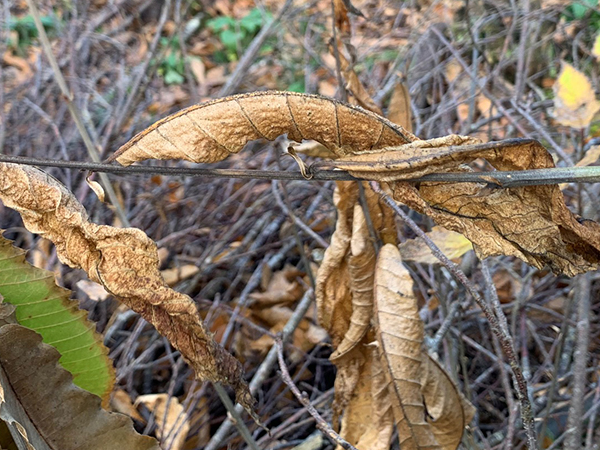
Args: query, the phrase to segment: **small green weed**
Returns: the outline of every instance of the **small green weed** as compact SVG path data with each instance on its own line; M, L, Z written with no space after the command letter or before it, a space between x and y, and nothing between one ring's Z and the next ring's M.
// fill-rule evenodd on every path
M9 22L9 30L17 33L17 42L9 42L9 46L16 50L19 54L24 54L27 47L31 45L34 40L38 38L38 32L33 18L30 14L21 18L11 18ZM42 16L41 21L44 28L48 34L51 34L57 30L58 26L58 22L54 16Z
M165 84L170 85L174 85L183 84L185 80L185 63L177 38L161 38L161 46L166 49L165 57L161 62L157 70L159 76L163 77Z
M248 14L239 20L226 16L217 17L209 20L207 24L211 31L216 34L225 48L225 52L218 52L214 55L217 62L224 62L237 61L241 53L249 44L261 28L266 22L261 12L258 8L253 8ZM272 16L267 12L266 19L271 20Z

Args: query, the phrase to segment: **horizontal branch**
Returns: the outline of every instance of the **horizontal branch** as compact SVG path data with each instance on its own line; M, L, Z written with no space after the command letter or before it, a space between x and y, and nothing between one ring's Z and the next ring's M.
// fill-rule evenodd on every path
M120 166L111 164L43 159L5 155L0 155L0 162L4 162L45 167L52 167L83 170L121 175L136 174L159 174L163 175L222 178L257 179L276 180L298 180L307 179L299 172L254 170L240 169L218 169L145 166ZM485 183L500 188L567 183L600 183L600 165L591 167L577 167L540 169L517 171L469 172L449 173L435 173L416 178L408 178L401 180L410 182ZM311 180L361 180L342 170L313 169Z

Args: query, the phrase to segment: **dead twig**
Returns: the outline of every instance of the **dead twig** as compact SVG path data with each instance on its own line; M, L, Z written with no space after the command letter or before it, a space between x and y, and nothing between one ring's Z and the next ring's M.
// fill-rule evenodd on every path
M338 445L347 450L357 450L356 448L345 440L337 433L329 425L318 412L310 402L306 394L301 392L295 384L290 375L285 362L283 352L283 344L280 338L276 338L276 345L277 353L282 379L290 389L299 402L306 408L309 413L316 421L316 427L324 433L333 443Z

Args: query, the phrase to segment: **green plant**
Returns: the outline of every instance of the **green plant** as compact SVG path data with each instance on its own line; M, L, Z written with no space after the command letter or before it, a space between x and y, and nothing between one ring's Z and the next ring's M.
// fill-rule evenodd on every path
M10 46L22 53L24 49L31 44L34 39L37 39L38 34L33 17L34 16L28 15L21 18L12 18L9 20L8 27L10 31L16 32L17 38L17 42L10 42ZM49 15L47 16L42 16L41 19L42 24L47 32L50 33L57 30L58 24L55 17Z
M182 84L185 80L185 63L177 38L161 38L161 44L165 52L165 57L161 62L158 69L158 73L164 80L167 85Z
M235 61L240 57L240 52L244 50L265 23L265 18L270 21L272 17L268 11L265 16L258 8L253 8L248 14L239 20L226 16L217 17L209 20L207 24L211 31L216 34L223 45L225 49L225 54L215 54L216 59L222 58L228 61Z

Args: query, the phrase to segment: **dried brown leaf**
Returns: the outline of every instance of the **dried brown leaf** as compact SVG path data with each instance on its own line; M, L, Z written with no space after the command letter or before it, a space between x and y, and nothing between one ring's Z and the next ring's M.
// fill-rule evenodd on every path
M410 96L407 88L405 84L401 82L398 82L395 87L391 97L388 109L388 119L393 122L403 127L412 133L412 112L410 102Z
M402 264L398 250L395 245L385 244L378 255L375 279L375 327L381 360L390 395L401 448L405 450L421 449L425 448L440 449L429 423L425 421L426 414L421 391L423 325L418 313L417 301L412 292L412 281L407 270Z
M302 273L294 267L290 265L286 265L283 270L275 272L269 281L264 292L249 294L251 298L261 305L270 305L282 303L291 303L300 299L304 293L304 289L295 279Z
M526 262L539 268L548 265L554 272L570 275L596 269L600 261L600 225L590 220L584 220L569 211L558 186L531 186L506 189L494 189L482 184L463 184L422 183L416 187L397 182L391 184L395 199L432 218L438 225L463 234L474 244L474 248L480 257L504 254L518 257ZM538 141L518 139L482 144L472 144L472 138L453 136L416 142L398 147L392 151L374 151L326 163L350 171L353 175L386 181L421 176L433 172L466 170L461 166L482 157L498 170L506 171L550 168L554 166L551 155Z
M376 348L370 347L363 350L364 361L360 367L358 375L358 380L354 389L351 393L344 413L340 435L347 441L361 450L388 450L390 445L393 431L393 414L385 381L381 382L383 377Z
M191 298L169 288L160 275L156 245L141 230L133 228L120 229L91 223L84 208L66 188L56 180L38 169L12 164L0 164L0 199L7 206L20 212L27 229L54 242L59 260L72 267L84 269L91 280L100 283L105 289L147 320L179 350L186 360L194 369L199 378L229 384L235 389L238 401L250 410L253 403L253 399L242 377L241 364L214 341L212 336L203 323L196 305Z
M20 325L8 323L0 327L0 419L7 423L15 438L22 441L24 446L19 448L74 450L78 449L101 450L119 448L135 450L149 449L158 450L158 443L153 439L136 433L129 418L120 414L109 413L100 408L102 399L72 384L72 375L58 364L60 355L53 347L43 343L40 335ZM7 323L6 317L0 321Z
M216 162L224 159L232 153L237 153L250 141L262 138L272 140L285 133L289 139L299 142L305 139L312 139L319 142L339 156L360 151L403 144L417 139L414 135L384 118L363 109L320 96L283 92L266 91L227 97L187 108L157 122L134 137L109 158L125 165L148 159L183 159L195 162Z
M427 422L431 425L433 433L437 441L444 450L455 450L460 443L465 427L473 418L475 411L473 406L458 389L444 369L433 359L424 352L422 360L421 380L423 397L427 412Z
M334 360L344 355L358 344L369 330L373 306L373 285L375 266L375 251L374 244L370 238L364 213L361 205L357 203L354 207L352 236L350 244L349 271L352 302L352 312L348 329L342 341L330 358Z
M185 409L176 397L171 397L167 394L150 394L139 396L135 402L135 406L142 404L146 406L154 414L156 426L156 435L164 447L173 450L181 450L183 446L190 428L190 424Z
M335 190L333 199L338 213L335 230L332 235L330 244L326 251L317 275L316 286L315 290L318 315L320 325L330 334L335 348L341 342L348 328L351 314L351 298L347 256L349 251L352 232L352 225L354 206L358 200L358 190L354 182L338 182Z

